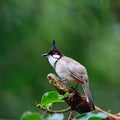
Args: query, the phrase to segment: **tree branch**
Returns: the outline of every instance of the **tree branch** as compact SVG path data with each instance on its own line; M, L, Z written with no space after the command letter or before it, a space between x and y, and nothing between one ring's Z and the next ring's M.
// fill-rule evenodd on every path
M86 99L86 97L82 95L74 88L70 88L63 83L61 79L60 81L60 78L56 77L57 76L51 73L49 73L47 77L48 80L51 85L62 95L63 95L67 92L69 92L69 96L68 96L65 98L64 99L66 103L70 106L71 110L81 113L89 112L92 111L89 104ZM103 112L107 114L108 114L108 118L104 119L107 120L120 120L120 114L111 114L107 112L96 106L95 107L95 111L98 111Z

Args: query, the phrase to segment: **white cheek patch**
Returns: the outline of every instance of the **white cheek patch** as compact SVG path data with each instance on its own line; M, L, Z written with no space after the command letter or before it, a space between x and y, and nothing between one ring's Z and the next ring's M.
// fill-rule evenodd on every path
M60 55L53 55L53 57L57 59L60 58Z

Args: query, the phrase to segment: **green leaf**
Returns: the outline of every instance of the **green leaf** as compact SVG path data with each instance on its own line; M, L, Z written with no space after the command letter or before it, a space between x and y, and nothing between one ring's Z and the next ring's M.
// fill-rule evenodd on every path
M75 117L74 120L101 120L107 118L108 115L104 113L100 112L91 112L83 114L82 114L78 116Z
M64 97L68 97L70 94L71 93L67 92L64 94Z
M47 120L64 120L64 115L63 114L59 114L55 113L56 114L50 115L48 116Z
M26 112L22 115L20 120L43 120L41 116L37 113L36 112L32 113L33 112L30 111Z
M44 106L48 107L52 105L52 103L57 102L63 102L63 100L61 100L65 97L64 96L59 94L58 92L54 91L49 91L51 92L47 92L44 94L43 95L41 99L41 105Z

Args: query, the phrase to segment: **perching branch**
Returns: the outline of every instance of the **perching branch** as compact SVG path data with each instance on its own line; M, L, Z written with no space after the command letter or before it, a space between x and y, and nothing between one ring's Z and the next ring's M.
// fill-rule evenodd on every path
M62 95L63 95L67 92L69 92L69 96L68 96L65 98L64 99L66 103L70 106L70 110L77 111L75 112L83 113L92 111L90 107L88 101L87 103L86 97L80 94L76 89L72 88L70 88L63 83L59 78L54 75L55 74L49 73L51 74L48 74L47 78L50 84ZM108 114L108 118L104 119L107 120L120 120L120 114L111 114L107 112L96 106L95 107L95 111L98 111L103 112L107 114Z
M55 74L50 73L47 77L50 84L62 95L64 95L67 91L69 94L69 96L65 98L64 99L67 104L71 107L71 109L80 113L88 112L92 111L89 104L86 99L86 97L81 95L75 88L70 88L63 83L59 78L54 75Z

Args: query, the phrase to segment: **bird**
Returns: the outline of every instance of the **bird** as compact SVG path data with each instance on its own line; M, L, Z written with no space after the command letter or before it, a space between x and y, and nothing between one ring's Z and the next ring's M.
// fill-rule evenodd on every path
M81 64L75 60L71 58L66 56L61 52L57 49L56 44L54 39L52 45L52 46L49 52L41 55L47 57L49 62L54 69L57 74L65 84L68 82L75 82L78 84L76 85L81 85L82 87L88 102L92 110L95 110L95 106L93 100L89 87L89 80L86 68Z

